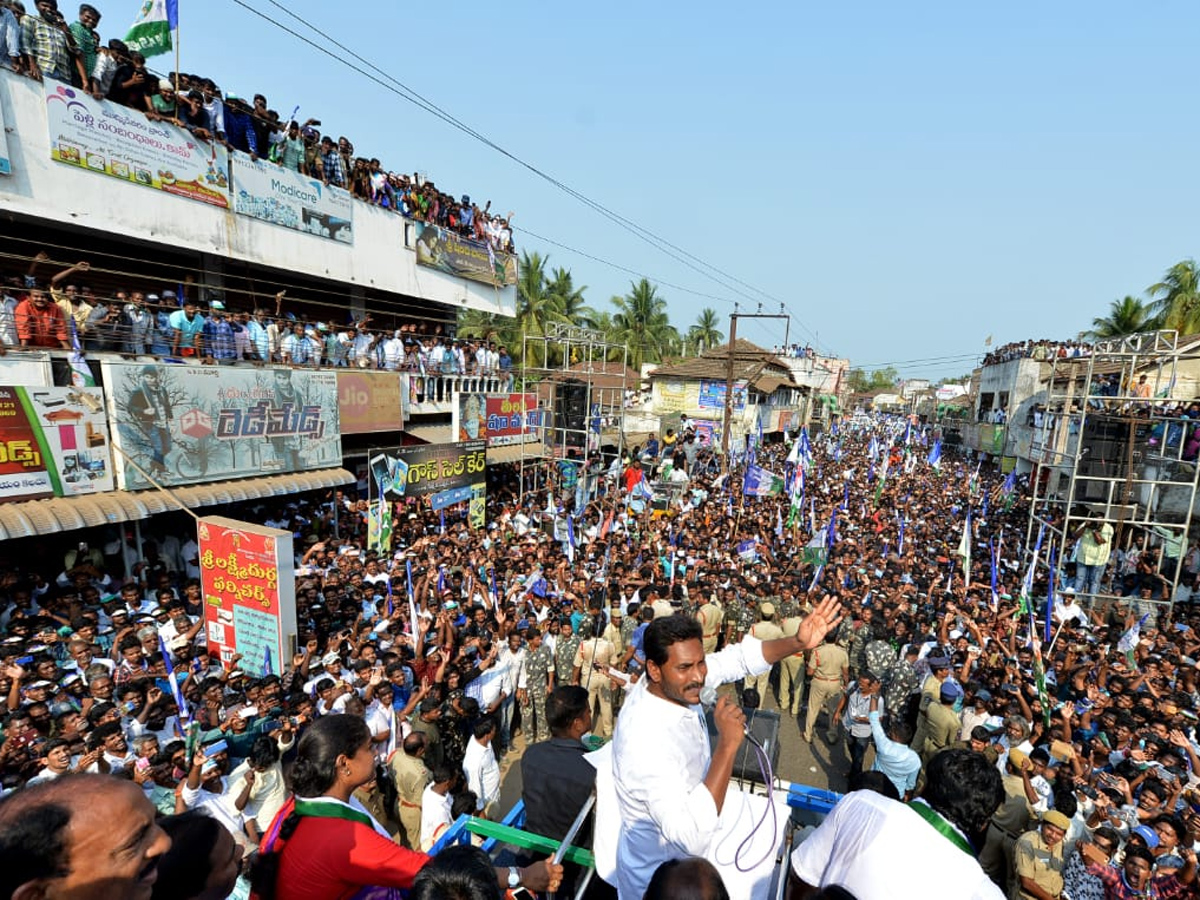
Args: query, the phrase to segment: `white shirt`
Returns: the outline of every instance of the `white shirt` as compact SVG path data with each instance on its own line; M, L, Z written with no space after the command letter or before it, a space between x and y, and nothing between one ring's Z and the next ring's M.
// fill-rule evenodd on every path
M220 778L222 793L210 792L202 787L192 790L185 783L182 789L182 798L187 809L198 809L220 822L236 838L245 834L243 826L243 814L236 809L233 796L229 791L227 778Z
M502 692L511 695L512 691L509 686L508 672L506 667L498 662L485 670L475 679L468 684L465 690L466 696L473 698L479 703L481 713L486 713L500 698Z
M386 707L374 699L365 711L364 717L373 736L387 730L389 736L381 742L373 742L373 748L377 758L382 762L386 762L387 758L396 748L396 730L394 711L390 706Z
M438 794L431 783L424 790L422 795L420 849L427 853L439 837L442 831L451 824L451 812L453 801L449 793L444 795Z
M499 768L490 742L486 745L480 744L477 738L472 737L467 743L462 768L469 789L477 795L477 810L482 810L499 798L500 778Z
M246 821L254 820L260 831L266 830L288 798L288 791L283 776L281 763L277 762L265 771L255 773L255 779L250 791L249 799L241 814ZM247 760L235 768L229 777L230 796L239 797L245 786L244 779L251 766Z
M871 791L858 791L846 795L819 826L791 855L792 870L803 882L816 887L838 884L859 900L924 900L931 895L941 900L1003 900L1005 894L986 876L976 859L953 844L907 806ZM897 873L911 871L918 860L921 871L935 874L935 885L922 878L897 878Z
M657 697L648 691L649 679L642 678L629 692L618 719L613 746L613 774L622 823L617 852L618 888L620 900L640 900L655 869L666 860L682 856L707 856L710 843L717 831L718 813L715 801L703 782L711 760L711 748L701 706L688 707ZM760 641L748 636L741 643L707 656L707 685L716 686L767 672L770 668L763 658Z

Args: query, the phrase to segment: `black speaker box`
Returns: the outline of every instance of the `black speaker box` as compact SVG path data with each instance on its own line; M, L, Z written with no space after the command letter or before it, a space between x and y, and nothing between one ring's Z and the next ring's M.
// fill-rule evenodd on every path
M771 762L772 771L778 774L780 715L778 711L755 709L748 707L743 707L748 728L753 736L762 746ZM733 779L759 784L765 784L764 774L761 770L757 754L751 741L747 738L742 744L735 758L733 768ZM715 748L717 739L717 732L710 712L705 717L711 746Z

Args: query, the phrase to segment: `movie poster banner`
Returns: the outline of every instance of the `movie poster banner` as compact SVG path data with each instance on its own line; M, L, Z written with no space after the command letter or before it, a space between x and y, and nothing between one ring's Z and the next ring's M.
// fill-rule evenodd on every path
M45 83L46 106L52 159L64 164L223 208L229 208L228 153L221 144L205 144L184 129L162 122L151 122L141 113L109 101L97 101L85 92L46 78Z
M281 675L293 655L296 632L295 582L292 532L219 517L203 517L198 522L198 545L206 636L210 652L218 655L226 668L239 656L238 667L253 676Z
M118 477L121 489L134 490L151 486L137 467L126 462L125 455L156 479L168 484L200 483L269 474L288 473L340 465L341 459L337 377L334 372L283 368L236 368L104 362L104 376L115 441L119 450Z
M724 409L726 404L727 383L723 381L709 380L701 380L699 391L699 407L710 409ZM734 383L733 407L738 411L743 411L746 405L747 389L747 383L743 381Z
M42 388L3 386L0 390L0 502L43 498L53 496L68 497L94 494L114 490L114 479L103 393L100 389L55 387Z
M517 277L517 268L515 255L492 251L488 244L468 239L448 230L421 222L415 222L416 232L415 254L418 265L434 268L448 274L500 287L515 284Z
M323 183L262 159L253 160L242 153L233 153L231 157L231 173L235 213L347 245L353 244L352 205L350 192Z
M340 433L344 435L396 431L403 430L403 375L395 372L348 369L338 369L337 376Z
M462 442L484 438L489 448L537 441L541 436L544 412L538 408L538 396L532 393L478 394L459 392L454 414L453 430Z
M471 486L483 482L486 465L486 442L482 440L464 442L405 446L373 450L369 454L371 496L391 498L415 497L438 493L454 488Z

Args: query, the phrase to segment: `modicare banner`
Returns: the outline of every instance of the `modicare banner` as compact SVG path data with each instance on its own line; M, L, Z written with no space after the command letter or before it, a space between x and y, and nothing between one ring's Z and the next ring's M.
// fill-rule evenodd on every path
M415 252L418 265L429 267L456 276L500 287L515 284L517 277L516 259L513 255L492 250L488 244L471 240L437 226L416 221L416 237Z
M74 167L223 208L229 208L228 153L221 144L201 142L185 129L163 122L152 122L139 112L109 101L98 101L86 92L46 78L45 85L46 106L52 159Z
M231 172L235 213L315 236L347 244L353 244L352 202L350 193L262 159L254 160L241 153L231 154Z
M340 465L341 457L337 375L332 371L313 371L280 367L239 369L223 367L114 363L103 363L110 418L117 424L113 438L122 454L117 467L120 487L129 491L150 486L138 467L160 481L170 484L198 483L277 473L288 473Z
M282 674L284 666L290 663L296 631L296 617L293 536L290 532L219 517L204 517L198 523L199 558L206 634L209 649L227 666L239 655L238 667L256 677Z
M55 496L66 497L87 495L114 490L114 481L109 437L102 390L96 388L34 387L1 386L0 391L0 502L33 499Z

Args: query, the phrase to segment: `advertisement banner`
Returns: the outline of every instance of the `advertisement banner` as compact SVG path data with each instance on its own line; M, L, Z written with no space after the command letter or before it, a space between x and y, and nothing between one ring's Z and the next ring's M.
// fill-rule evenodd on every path
M472 486L483 482L486 465L486 443L482 440L466 442L395 447L369 451L371 491L373 497L395 498L420 496L439 493L455 488Z
M351 193L261 159L255 160L241 153L231 155L232 189L236 213L305 233L346 244L353 244Z
M402 399L402 376L398 373L346 369L337 371L337 383L340 433L344 435L394 431L403 430Z
M284 666L290 663L296 637L296 614L293 536L290 532L219 517L204 517L198 522L198 547L206 634L209 651L228 667L236 654L240 656L239 667L253 677L282 674Z
M54 384L49 352L23 352L19 354L6 354L0 357L0 384L24 386L49 386Z
M10 154L9 154L3 109L3 103L0 101L0 175L11 175L12 171Z
M55 496L66 497L87 495L114 490L114 481L103 392L96 388L42 388L3 386L0 390L0 501L23 500Z
M110 420L118 423L113 436L119 450L152 476L169 484L200 483L266 474L286 473L340 465L341 453L336 374L332 371L295 370L286 368L236 368L104 362ZM133 490L150 486L144 476L121 455L117 475L122 489Z
M686 387L684 382L676 380L658 380L655 384L658 394L655 405L657 410L665 413L686 411Z
M488 244L467 239L453 232L421 222L415 222L416 234L415 252L417 264L436 269L448 274L495 286L502 287L514 284L517 278L517 269L515 255L493 251Z
M228 177L228 153L221 144L204 144L186 130L165 122L151 122L141 113L109 101L96 101L88 93L46 78L45 93L52 159L60 163L226 209L230 207Z
M1003 425L995 426L992 439L990 451L994 456L999 456L1003 455L1005 447L1007 427Z
M703 447L710 447L719 442L718 437L721 423L712 420L692 419L689 418L689 424L694 428L696 436L696 441Z
M532 393L486 394L459 393L454 415L454 431L462 442L485 438L488 448L536 441L541 437L544 411L538 409L538 396Z
M727 383L725 381L701 380L699 392L699 408L720 409L725 409ZM746 403L747 385L744 381L734 383L734 392L733 403L735 411L744 411Z

